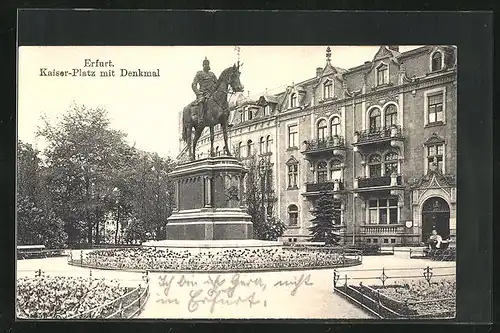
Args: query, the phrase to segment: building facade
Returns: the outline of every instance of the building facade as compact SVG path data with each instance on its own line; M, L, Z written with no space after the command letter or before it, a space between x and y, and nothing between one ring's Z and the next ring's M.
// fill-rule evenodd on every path
M427 240L433 228L445 239L454 239L456 230L456 192L457 50L453 45L426 46L401 53L398 46L381 46L372 59L359 66L346 70L333 66L330 47L326 51L326 65L317 68L311 79L289 86L279 94L264 95L255 100L242 97L232 105L229 135L232 152L244 160L256 154L269 160L273 168L277 200L278 217L288 226L282 240L292 242L308 240L311 212L319 195L325 193L332 196L340 221L344 243L359 242L386 245L415 245ZM207 156L210 142L205 133L199 141L199 157ZM222 135L218 127L215 138L216 155L223 151Z

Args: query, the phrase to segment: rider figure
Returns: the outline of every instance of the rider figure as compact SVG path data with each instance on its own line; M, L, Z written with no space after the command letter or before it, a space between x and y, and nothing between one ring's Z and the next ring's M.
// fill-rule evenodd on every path
M214 73L210 71L210 65L209 60L205 57L203 64L203 70L197 72L195 76L192 84L192 88L197 97L196 101L192 104L195 106L198 106L198 116L200 120L204 120L205 108L205 102L209 94L213 92L217 83L217 79Z

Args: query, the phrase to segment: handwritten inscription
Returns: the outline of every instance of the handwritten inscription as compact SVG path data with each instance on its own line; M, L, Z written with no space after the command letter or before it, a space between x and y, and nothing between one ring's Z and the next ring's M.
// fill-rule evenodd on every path
M162 304L186 306L189 312L195 312L203 308L208 309L211 314L219 307L245 306L251 308L259 306L264 307L268 307L268 301L267 297L271 289L275 289L286 290L291 296L295 296L301 288L312 286L311 278L310 274L299 274L289 279L284 279L272 281L268 281L262 278L246 278L238 273L230 275L207 275L202 278L198 276L197 278L193 275L160 275L158 282L163 292L158 294L157 303Z

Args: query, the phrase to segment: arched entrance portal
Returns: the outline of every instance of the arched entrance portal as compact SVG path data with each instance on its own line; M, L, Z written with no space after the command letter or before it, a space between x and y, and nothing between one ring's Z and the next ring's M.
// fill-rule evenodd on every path
M450 235L450 209L448 203L444 199L437 197L432 197L423 202L422 213L422 241L427 242L431 234L433 229L436 229L437 233L441 236L443 240L449 239Z

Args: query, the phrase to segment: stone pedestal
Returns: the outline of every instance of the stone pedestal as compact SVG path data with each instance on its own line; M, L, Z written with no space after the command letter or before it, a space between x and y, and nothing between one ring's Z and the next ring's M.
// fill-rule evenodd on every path
M225 156L197 160L180 165L169 175L176 185L176 208L171 216L167 220L166 230L167 234L167 240L237 240L253 238L253 226L243 201L244 189L244 177L248 171L237 159Z

